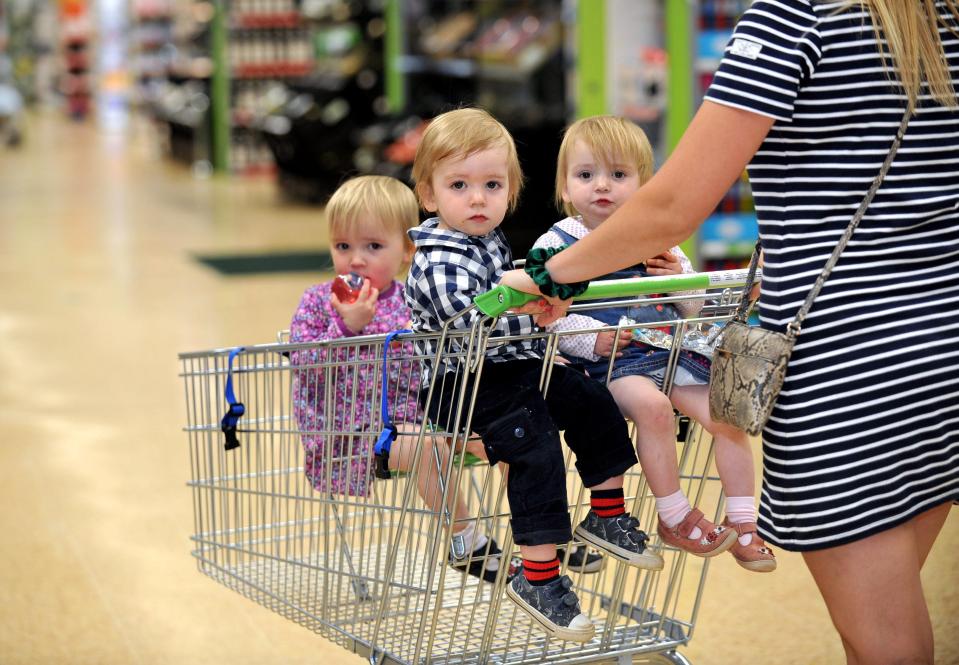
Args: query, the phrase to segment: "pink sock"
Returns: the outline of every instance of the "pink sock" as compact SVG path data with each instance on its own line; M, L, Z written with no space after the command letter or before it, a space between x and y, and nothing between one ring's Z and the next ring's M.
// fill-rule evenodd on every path
M692 508L687 498L681 490L677 490L675 493L662 497L655 497L657 511L661 520L667 527L672 528L677 525L691 512ZM692 531L689 535L689 539L697 539L703 534L698 527L694 527Z
M736 524L746 522L756 522L756 510L753 496L747 496L737 497L727 496L726 501L725 512L730 523ZM741 545L746 545L750 542L752 538L751 534L739 536L739 541Z

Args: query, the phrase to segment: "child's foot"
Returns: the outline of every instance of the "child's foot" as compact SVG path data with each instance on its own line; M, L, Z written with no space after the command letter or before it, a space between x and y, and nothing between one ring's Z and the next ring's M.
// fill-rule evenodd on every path
M777 567L777 562L773 552L758 535L756 522L730 523L727 517L722 524L736 532L738 536L729 551L741 567L754 572L773 572ZM744 536L749 535L750 539L747 544L743 545L740 540Z
M705 518L702 512L694 508L681 522L674 527L668 527L659 519L657 531L662 541L666 544L700 557L706 558L715 556L731 548L736 541L736 530L727 527L716 525ZM690 535L697 527L701 533L695 538L691 538Z
M567 561L567 569L580 573L596 573L602 571L605 566L605 558L600 554L591 552L584 546L577 546L573 545L570 550L569 557ZM566 546L557 546L557 556L561 562L565 556Z
M449 565L458 570L465 570L468 574L494 584L499 573L500 565L504 560L502 553L495 540L489 539L488 543L478 548L467 557L461 560L457 560L450 553L449 560ZM508 582L517 574L518 570L511 561L506 572Z
M664 564L663 557L649 550L647 546L648 537L646 533L638 529L639 521L627 513L612 517L600 517L591 509L584 520L574 530L575 535L599 549L622 561L641 568L652 570L661 570Z
M517 575L506 588L507 596L544 628L549 635L560 639L577 642L587 642L593 638L595 629L591 619L581 612L576 594L571 590L573 585L572 580L567 576L561 576L544 585L531 585L524 575Z

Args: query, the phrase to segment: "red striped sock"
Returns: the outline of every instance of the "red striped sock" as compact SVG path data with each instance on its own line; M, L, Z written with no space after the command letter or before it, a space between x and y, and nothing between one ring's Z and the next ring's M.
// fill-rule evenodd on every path
M602 518L608 518L617 516L625 513L625 502L623 488L618 489L596 490L591 492L590 503L592 511Z
M544 585L555 579L559 576L560 563L558 557L548 561L538 561L527 559L523 559L523 567L524 575L529 583L534 586Z

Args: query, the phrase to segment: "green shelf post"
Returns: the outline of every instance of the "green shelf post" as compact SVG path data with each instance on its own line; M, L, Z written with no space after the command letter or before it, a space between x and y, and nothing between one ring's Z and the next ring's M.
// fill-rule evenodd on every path
M211 80L211 158L212 166L215 172L226 172L229 167L229 154L231 127L230 106L230 75L227 54L227 16L225 0L214 0L214 14L211 20L210 32L211 46L211 56L214 65Z
M606 0L579 0L577 7L576 45L576 114L577 118L608 113L608 104L606 93Z
M665 0L665 10L668 88L668 103L666 113L667 154L671 153L678 143L690 121L694 110L693 92L695 81L692 34L694 25L693 4L690 0ZM679 245L694 264L698 265L698 244L695 234Z
M385 16L386 30L384 38L384 83L385 93L390 112L399 113L406 107L406 94L404 78L400 66L403 39L402 30L402 16L400 4L400 0L388 0L385 7Z

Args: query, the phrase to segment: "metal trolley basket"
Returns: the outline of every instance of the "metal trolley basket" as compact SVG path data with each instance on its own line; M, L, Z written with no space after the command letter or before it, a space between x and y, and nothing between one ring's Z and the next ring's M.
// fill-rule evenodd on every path
M447 564L457 552L448 498L462 496L472 521L502 546L505 558L514 551L502 471L468 454L471 395L465 378L476 369L489 343L490 322L526 296L500 287L476 300L481 313L467 331L448 328L435 335L366 336L313 344L278 343L179 354L185 391L195 528L193 554L202 573L374 663L688 662L675 649L691 640L709 562L661 545L655 535L655 506L638 464L626 476L627 507L652 536L651 545L662 553L667 565L659 572L640 570L609 559L599 573L588 574L562 568L573 578L583 611L596 623L596 636L585 645L550 638L505 596L506 573L491 584ZM380 412L384 381L402 386L396 402L415 396L416 380L409 380L423 361L457 360L455 379L465 422L412 424L396 422L397 434L417 443L413 469L374 480L373 445L397 408ZM705 298L701 317L671 322L674 340L731 316L745 270L597 283L582 298L626 297L633 305ZM677 443L683 491L707 514L719 517L721 486L712 470L712 440L698 425L679 422ZM339 494L330 482L311 483L305 474L304 436L337 438L339 459L327 460L327 482L336 463L361 469L364 491ZM326 417L305 429L294 408L296 381L317 380L322 392L313 406ZM567 454L568 497L573 525L583 518L590 502ZM417 481L426 471L429 463L443 498L436 510L428 508L417 493ZM544 386L559 335L541 333L547 350L543 368ZM441 349L437 358L423 358L418 341L435 341ZM678 345L674 345L664 390L669 390ZM650 295L704 288L698 295ZM371 383L356 381L359 371L378 378ZM436 373L423 389L438 393ZM630 335L634 326L606 328Z

